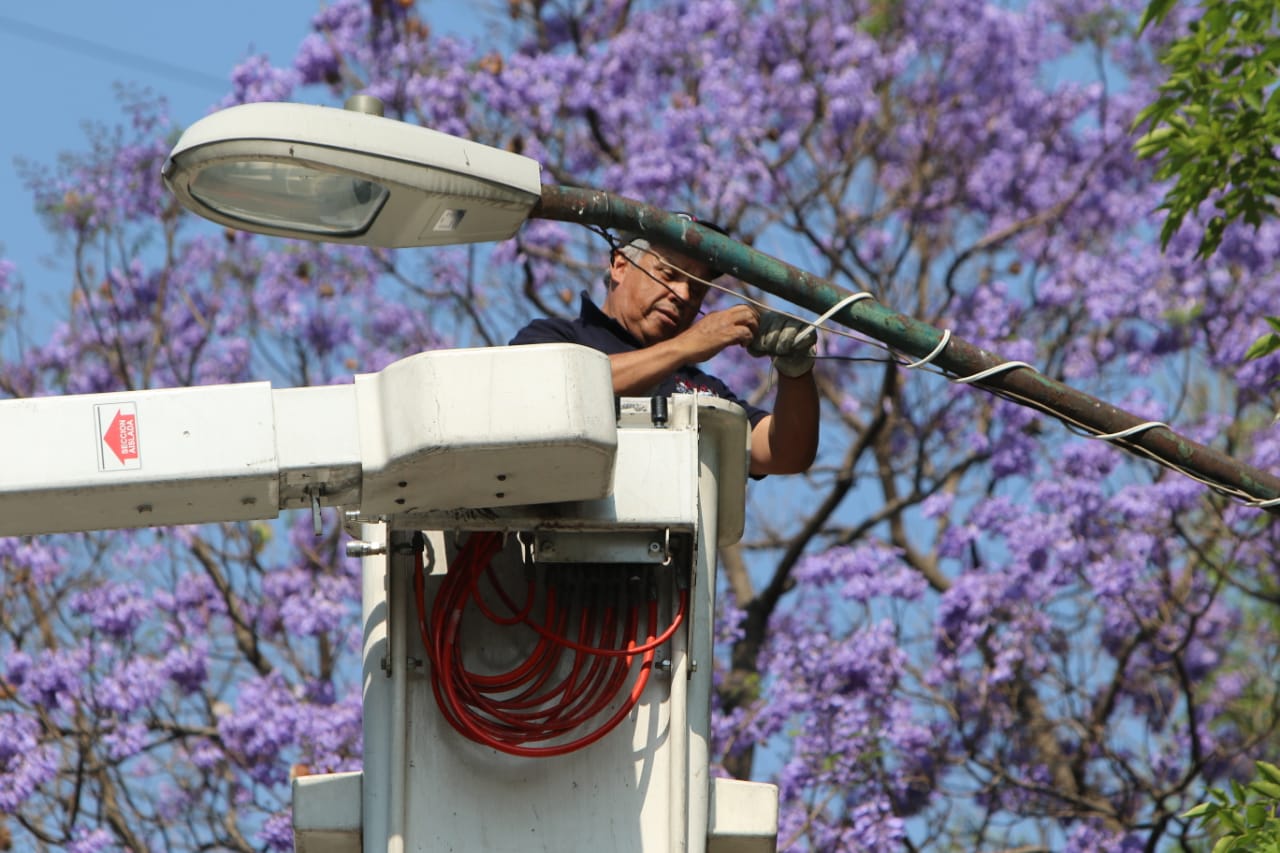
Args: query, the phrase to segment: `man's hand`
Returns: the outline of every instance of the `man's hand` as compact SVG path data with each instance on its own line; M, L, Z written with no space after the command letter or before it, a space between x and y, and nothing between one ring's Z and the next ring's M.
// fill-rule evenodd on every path
M615 394L626 396L643 396L653 393L653 389L680 368L707 360L730 346L748 344L754 336L757 326L757 313L749 306L739 305L723 311L711 312L674 337L633 351L611 354L610 359Z
M776 370L781 374L793 378L801 376L812 370L816 353L817 331L804 322L792 319L776 312L766 312L760 317L757 329L747 348L752 356L771 356Z
M686 348L689 356L687 363L697 363L707 360L730 346L750 344L757 332L758 320L757 312L748 305L737 305L724 310L712 312L699 319L677 338L679 343Z

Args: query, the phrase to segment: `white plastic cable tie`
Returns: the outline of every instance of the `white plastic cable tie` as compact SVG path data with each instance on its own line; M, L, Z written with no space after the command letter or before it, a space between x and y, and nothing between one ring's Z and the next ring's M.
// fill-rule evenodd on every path
M1105 434L1098 434L1091 437L1103 440L1113 440L1127 438L1133 435L1158 427L1163 427L1168 428L1167 424L1157 421L1147 421L1117 432Z
M937 346L927 355L922 359L905 364L904 367L912 369L922 367L930 363L945 350L951 339L952 334L949 329L945 329L941 339Z
M1019 361L1006 361L967 377L957 378L951 381L961 384L965 384L977 382L997 374L1020 368L1026 368L1034 372L1038 372L1035 367L1025 362Z
M846 306L867 299L873 299L875 295L866 291L862 291L853 293L841 300L811 323L802 334L806 334L810 331L816 329L821 328L824 323Z

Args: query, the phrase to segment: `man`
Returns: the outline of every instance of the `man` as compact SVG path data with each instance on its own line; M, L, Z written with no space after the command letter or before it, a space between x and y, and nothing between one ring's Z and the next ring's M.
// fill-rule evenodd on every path
M590 346L610 356L615 395L645 396L700 392L726 398L745 407L751 426L750 473L756 476L804 472L813 462L818 444L819 402L812 371L817 333L802 324L771 312L761 315L751 306L739 305L698 317L708 286L700 280L712 280L720 273L678 252L652 249L645 239L632 239L612 254L606 281L609 292L599 308L583 292L580 315L576 320L542 319L533 321L516 335L511 344L570 342ZM744 346L755 356L772 355L778 374L776 403L772 414L743 402L719 380L695 366L730 346Z

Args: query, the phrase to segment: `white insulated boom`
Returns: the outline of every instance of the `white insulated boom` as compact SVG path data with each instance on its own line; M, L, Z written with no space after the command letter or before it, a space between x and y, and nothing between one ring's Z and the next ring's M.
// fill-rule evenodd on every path
M533 347L442 350L412 356L344 385L273 390L266 382L0 401L0 536L274 518L285 508L344 506L371 518L417 511L525 505L601 498L610 493L617 439L609 363L601 353L567 344Z

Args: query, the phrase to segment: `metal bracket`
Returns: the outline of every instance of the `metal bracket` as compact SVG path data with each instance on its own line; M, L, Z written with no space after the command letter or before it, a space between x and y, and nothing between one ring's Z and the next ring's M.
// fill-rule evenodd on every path
M666 565L671 561L670 528L659 531L636 531L592 532L542 531L534 533L530 539L520 538L526 562L589 564L643 564Z
M320 484L310 484L305 487L304 492L309 498L314 534L319 539L323 534L323 528L320 499L321 495L324 494L324 486L321 482Z

